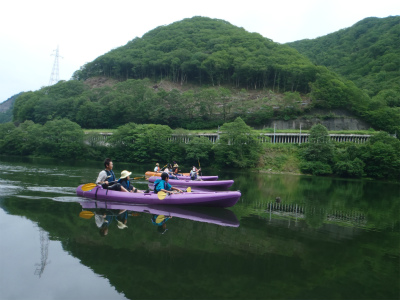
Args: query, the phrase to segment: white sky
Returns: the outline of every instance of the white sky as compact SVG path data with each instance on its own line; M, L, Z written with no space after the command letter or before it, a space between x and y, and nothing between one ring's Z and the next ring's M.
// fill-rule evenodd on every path
M279 43L285 43L307 38L311 39L328 34L353 25L366 17L383 17L400 15L400 0L276 0L249 0L245 1L225 0L205 0L201 1L175 0L160 1L116 0L111 1L95 0L6 0L0 2L0 103L22 91L38 90L49 83L54 61L53 51L59 46L60 55L59 66L59 80L69 80L74 72L86 63L114 48L124 45L129 41L161 25L167 25L177 21L195 16L202 16L226 20L235 26L242 27L250 32L256 32Z

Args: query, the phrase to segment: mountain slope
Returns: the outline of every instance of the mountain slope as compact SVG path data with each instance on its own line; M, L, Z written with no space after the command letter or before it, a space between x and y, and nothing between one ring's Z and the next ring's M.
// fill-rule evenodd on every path
M372 97L382 93L390 96L388 106L400 106L400 16L392 16L385 18L367 18L350 27L313 40L301 40L287 44L306 56L317 65L323 65L353 81L356 85L364 90Z
M0 104L0 123L6 123L12 121L13 111L14 104L17 97L23 93L19 93L19 94L14 95L5 101L1 103Z
M278 91L298 91L304 93L310 92L309 82L315 81L317 69L308 59L289 47L275 43L257 33L250 33L225 21L201 17L195 17L163 26L158 27L148 32L141 38L135 38L124 46L117 48L87 64L74 74L74 79L86 79L94 76L103 75L125 80L129 78L141 79L146 77L158 80L166 77L172 81L183 84L188 82L213 85L230 84L235 86L254 89L268 87Z
M273 118L287 120L304 114L306 109L314 106L328 109L343 108L370 122L372 127L394 133L399 126L396 117L396 111L386 113L387 105L375 112L368 95L362 92L352 81L344 79L324 66L317 66L295 49L274 42L256 33L250 33L225 21L201 17L194 17L149 31L141 38L135 38L124 46L114 49L90 62L74 73L74 80L63 82L36 92L26 93L18 98L14 110L14 121L30 120L41 123L58 118L68 118L86 128L114 128L129 122L163 124L176 128L213 128L239 116L249 124L262 125ZM93 88L83 83L102 76L118 83L100 88ZM186 89L166 91L160 83L168 82L180 85ZM255 98L249 95L250 90L260 92Z

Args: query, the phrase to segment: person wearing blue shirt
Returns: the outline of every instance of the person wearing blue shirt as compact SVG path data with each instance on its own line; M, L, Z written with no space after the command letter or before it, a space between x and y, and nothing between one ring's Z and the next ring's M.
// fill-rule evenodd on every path
M155 185L155 192L159 192L162 191L168 194L174 193L172 192L174 191L176 191L180 193L184 192L180 189L175 187L173 187L168 183L169 179L168 173L163 172L161 175L161 180L156 180Z
M124 170L121 172L121 176L118 182L121 186L123 188L127 191L133 193L139 192L143 193L144 191L139 190L132 185L129 180L132 173L126 170Z

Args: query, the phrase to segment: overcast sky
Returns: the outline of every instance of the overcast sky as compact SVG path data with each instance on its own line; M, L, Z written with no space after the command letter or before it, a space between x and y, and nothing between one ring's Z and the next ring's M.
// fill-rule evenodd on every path
M195 16L202 16L226 20L235 26L242 27L250 32L257 32L277 43L285 43L307 38L311 39L328 34L353 25L366 17L383 17L400 15L400 0L286 0L248 0L244 1L222 0L185 1L181 0L158 1L116 0L111 1L93 0L15 0L0 2L0 103L22 91L37 90L49 84L55 57L53 51L59 46L59 80L69 80L74 72L86 63L114 48L124 45L135 37L140 37L147 32L157 27Z

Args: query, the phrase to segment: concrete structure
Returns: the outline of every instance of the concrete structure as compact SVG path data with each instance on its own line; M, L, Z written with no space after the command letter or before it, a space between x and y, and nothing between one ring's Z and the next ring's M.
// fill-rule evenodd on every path
M309 134L305 133L263 133L258 136L259 142L264 143L280 143L299 144L308 142ZM339 142L350 142L359 144L367 142L372 135L350 134L329 134L332 141ZM211 133L209 134L178 135L173 134L169 141L179 143L188 143L194 137L204 137L208 139L213 143L217 142L220 136L220 133ZM87 142L88 144L95 143L99 143L107 146L108 137L112 135L112 133L100 133L97 135L91 135Z

